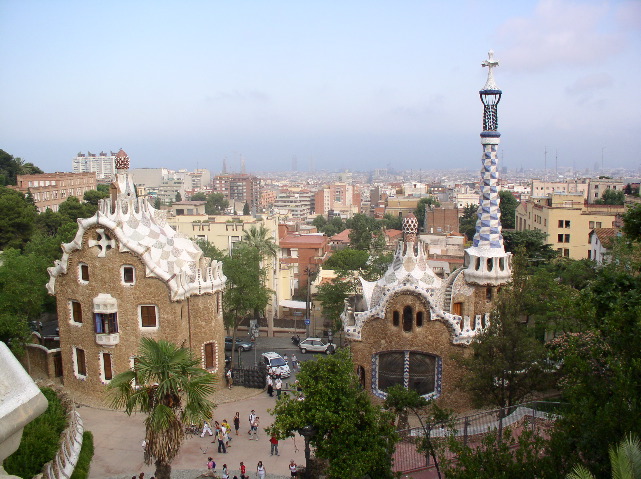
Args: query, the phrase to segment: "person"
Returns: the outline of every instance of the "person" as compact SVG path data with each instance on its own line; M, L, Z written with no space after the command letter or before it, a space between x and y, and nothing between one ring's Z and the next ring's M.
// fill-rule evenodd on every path
M267 377L267 391L269 396L272 397L273 397L273 380L271 374L268 374Z
M259 418L257 415L256 417L252 428L253 432L253 438L256 440L258 440L258 432L259 422Z
M297 357L294 352L292 355L292 366L294 370L294 371L298 371L298 361Z
M232 388L233 378L232 368L229 368L226 373L226 377L227 383L228 388L230 389Z
M270 455L275 455L279 456L278 448L278 444L279 442L277 437L273 434L271 435L270 442L271 446Z
M259 461L257 465L257 475L259 479L263 479L265 478L266 470L262 462L263 461Z
M225 445L225 436L223 432L222 428L218 428L217 431L218 451L218 453L227 453Z
M229 473L228 475L227 465L225 464L223 464L222 469L221 478L224 479L229 479Z
M213 436L213 433L211 428L207 421L205 421L204 424L203 429L201 434L201 438L204 437L207 432L208 432L210 436Z
M226 447L230 447L229 444L232 438L230 436L230 432L231 428L229 423L228 423L227 419L224 419L222 423L222 427L224 431L225 439L225 443Z
M287 365L289 365L289 359L287 353L285 353L283 357L283 358Z
M277 399L280 399L281 396L282 382L280 378L280 376L277 376L275 383L275 387L277 396Z
M290 461L289 468L291 476L292 477L297 477L297 466L293 459L291 460Z
M216 468L216 464L212 457L208 457L208 459L207 466L208 470L212 471Z
M247 475L246 477L246 465L245 467L244 462L241 461L240 463L240 467L241 479L249 479Z
M238 433L240 425L240 421L239 412L236 412L234 419L233 419L235 431L235 434L238 435Z

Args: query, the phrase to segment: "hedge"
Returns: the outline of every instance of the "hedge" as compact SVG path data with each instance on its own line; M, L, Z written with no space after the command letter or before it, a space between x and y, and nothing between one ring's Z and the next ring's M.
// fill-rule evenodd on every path
M89 477L90 465L94 452L93 434L89 431L85 431L83 434L83 441L77 465L70 479L86 479Z

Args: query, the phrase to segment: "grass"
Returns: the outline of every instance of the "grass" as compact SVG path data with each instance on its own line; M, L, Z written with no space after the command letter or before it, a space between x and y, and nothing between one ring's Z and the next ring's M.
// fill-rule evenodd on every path
M90 465L94 453L93 434L89 431L85 431L83 434L83 441L77 465L70 479L85 479L89 477Z

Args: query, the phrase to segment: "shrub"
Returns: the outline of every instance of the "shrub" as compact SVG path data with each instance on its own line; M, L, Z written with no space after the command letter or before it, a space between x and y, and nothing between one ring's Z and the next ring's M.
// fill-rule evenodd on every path
M40 473L44 465L53 459L59 448L60 436L66 426L66 416L64 407L54 391L48 388L41 389L48 402L48 407L44 413L25 426L19 449L3 461L4 468L10 474L25 478L31 478Z
M85 431L83 434L83 442L78 461L75 469L70 479L86 479L89 477L90 465L94 452L93 435L90 431Z

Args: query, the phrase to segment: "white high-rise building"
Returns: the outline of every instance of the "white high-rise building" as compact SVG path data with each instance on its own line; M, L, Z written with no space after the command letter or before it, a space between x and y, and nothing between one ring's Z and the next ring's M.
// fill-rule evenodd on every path
M104 151L99 154L94 154L89 151L86 155L80 152L73 160L73 173L94 172L96 173L96 178L98 181L103 180L111 181L115 175L115 153L111 152L107 155Z

